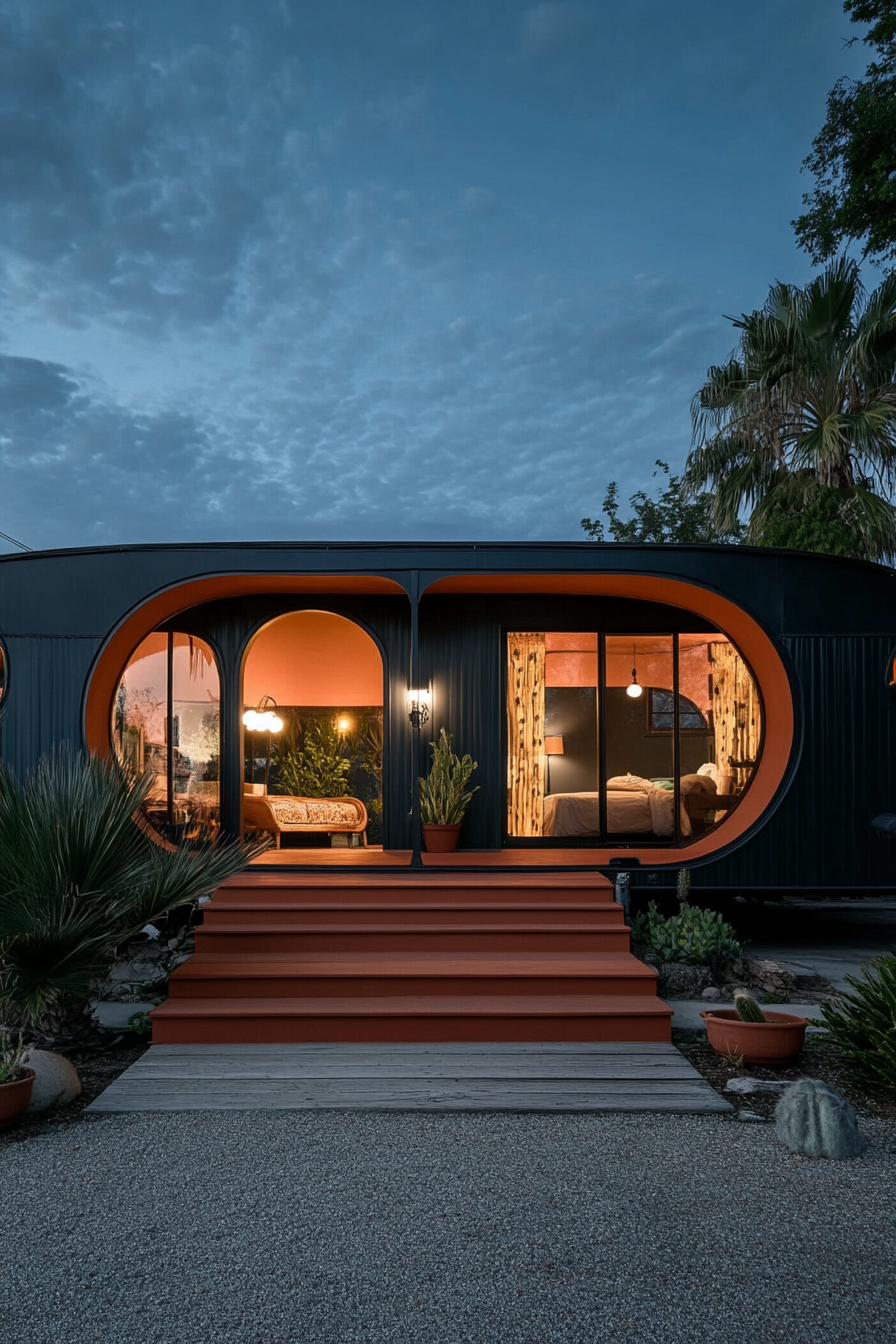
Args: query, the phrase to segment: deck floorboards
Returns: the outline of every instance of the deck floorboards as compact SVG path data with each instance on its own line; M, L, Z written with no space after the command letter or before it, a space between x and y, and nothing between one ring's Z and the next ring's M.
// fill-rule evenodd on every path
M490 1044L156 1045L151 1048L87 1108L91 1114L196 1110L339 1109L367 1111L650 1112L724 1113L732 1110L672 1045L661 1043L498 1043Z

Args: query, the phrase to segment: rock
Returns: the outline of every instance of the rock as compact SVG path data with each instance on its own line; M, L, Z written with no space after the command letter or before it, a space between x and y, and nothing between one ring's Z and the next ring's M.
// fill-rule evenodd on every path
M26 1109L26 1114L33 1114L64 1107L80 1095L82 1089L80 1079L73 1065L61 1055L49 1051L31 1050L25 1058L26 1066L35 1070L36 1075L30 1101Z
M733 1078L726 1084L725 1091L737 1094L746 1095L753 1093L774 1093L783 1092L789 1085L787 1081L763 1080L750 1077Z
M839 1159L855 1157L867 1146L858 1129L855 1111L851 1105L821 1081L804 1079L791 1084L775 1107L776 1137L791 1150L806 1156Z
M715 986L709 986L701 992L701 998L708 1001L719 1001L722 997L721 991Z
M746 958L744 962L747 979L766 992L781 997L784 1002L791 1002L796 988L796 974L785 964L768 959L756 959Z
M737 1115L738 1120L745 1122L764 1122L764 1117L754 1112L747 1110L740 1110Z
M712 975L706 966L694 966L672 962L659 965L659 993L664 997L691 999L699 997L704 989L711 984Z

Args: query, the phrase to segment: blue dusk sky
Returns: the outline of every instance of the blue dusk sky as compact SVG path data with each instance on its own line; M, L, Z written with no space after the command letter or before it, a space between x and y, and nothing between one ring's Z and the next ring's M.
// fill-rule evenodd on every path
M869 58L837 0L577 0L152 0L4 0L0 38L3 119L0 528L34 548L187 540L581 539L580 518L598 514L607 482L651 489L656 457L680 470L690 443L689 401L711 363L725 359L736 338L725 316L758 307L775 279L804 283L812 271L789 226L812 179L799 172L838 76L861 73Z

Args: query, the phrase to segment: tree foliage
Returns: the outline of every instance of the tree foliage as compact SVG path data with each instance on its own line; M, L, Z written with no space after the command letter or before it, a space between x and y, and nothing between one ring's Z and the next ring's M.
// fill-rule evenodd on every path
M692 497L709 488L715 495L713 518L719 529L730 528L745 509L751 512L746 540L759 544L795 547L879 561L896 555L896 512L888 497L896 480L896 274L890 276L865 300L856 262L840 259L803 288L776 283L762 309L732 321L741 334L739 345L723 365L713 366L692 403L695 441L682 482Z
M628 519L619 517L618 484L614 481L608 485L602 507L608 523L588 518L582 519L581 526L593 541L606 541L605 526L614 542L631 543L690 543L735 542L741 540L744 529L737 519L723 534L717 531L713 521L714 496L710 493L701 493L690 499L683 494L680 477L671 475L668 463L658 460L655 465L666 478L665 486L651 499L644 490L637 490L630 496L629 504L634 516Z
M840 79L828 95L826 120L803 164L815 177L816 188L802 197L807 211L792 222L798 242L817 264L832 259L845 243L864 243L863 255L890 270L896 267L896 0L845 0L844 9L854 23L871 24L863 40L877 52L877 58L868 66L864 80Z

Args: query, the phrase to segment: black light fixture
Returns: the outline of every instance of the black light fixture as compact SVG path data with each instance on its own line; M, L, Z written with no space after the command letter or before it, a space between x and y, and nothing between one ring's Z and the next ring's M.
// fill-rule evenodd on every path
M414 729L418 730L429 721L431 696L429 689L408 689L407 696L409 721Z

